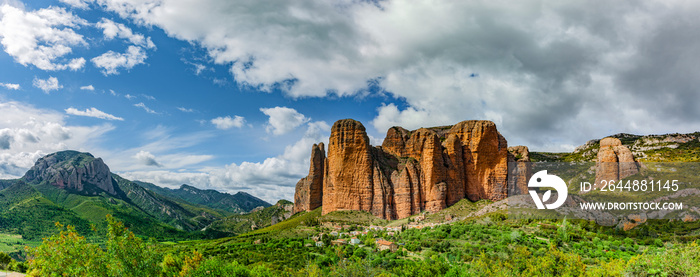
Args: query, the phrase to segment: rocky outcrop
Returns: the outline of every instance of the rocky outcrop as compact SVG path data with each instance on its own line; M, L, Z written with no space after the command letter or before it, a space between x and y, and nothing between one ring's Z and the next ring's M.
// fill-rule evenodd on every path
M325 162L326 158L324 144L322 143L312 145L309 175L298 182L296 186L294 206L294 213L302 211L313 210L321 206L323 197L323 182Z
M529 176L531 176L532 167L531 167L528 147L524 146L516 146L512 147L508 147L508 195L510 196L523 194L527 194L528 189L527 185Z
M88 194L97 194L103 191L115 196L117 194L108 166L103 162L101 158L94 158L90 153L82 153L75 151L63 151L48 155L39 159L31 169L23 176L24 180L30 183L38 183L45 182L58 188L71 190Z
M489 121L465 121L452 126L426 128L410 131L400 127L391 127L381 147L371 147L363 124L351 119L336 121L332 127L327 158L319 158L319 153L323 153L323 144L313 147L310 174L297 184L295 199L295 212L311 210L317 207L314 203L321 197L323 214L338 210L363 210L386 219L404 218L422 211L438 211L464 198L474 201L482 199L499 200L507 196L508 153L506 140L498 132L494 123ZM319 184L322 188L321 194L315 192ZM320 168L324 170L321 178L318 173Z
M635 174L639 172L639 166L635 160L633 154L627 147L623 145L619 139L608 137L600 140L600 149L598 152L598 156L596 168L596 187L602 186L602 181L617 181Z

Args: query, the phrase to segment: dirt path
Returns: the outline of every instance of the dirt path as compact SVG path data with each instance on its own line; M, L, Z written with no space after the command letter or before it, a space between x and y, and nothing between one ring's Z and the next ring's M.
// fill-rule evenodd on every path
M0 271L0 277L23 277L26 275L24 274L14 272L10 272Z

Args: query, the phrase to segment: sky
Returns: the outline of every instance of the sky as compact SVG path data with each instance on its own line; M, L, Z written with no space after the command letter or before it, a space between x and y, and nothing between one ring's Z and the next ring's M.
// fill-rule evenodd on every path
M331 125L338 119L352 118L364 123L373 145L380 145L389 126L402 126L408 129L452 124L471 119L493 120L510 145L526 145L533 151L570 151L589 140L623 132L637 134L686 133L700 131L700 16L700 1L405 1L239 0L86 0L32 1L0 0L0 147L0 178L19 178L43 155L66 149L85 151L102 158L112 171L124 177L175 189L183 184L234 193L242 190L270 202L293 198L295 183L308 173L311 145L328 140Z

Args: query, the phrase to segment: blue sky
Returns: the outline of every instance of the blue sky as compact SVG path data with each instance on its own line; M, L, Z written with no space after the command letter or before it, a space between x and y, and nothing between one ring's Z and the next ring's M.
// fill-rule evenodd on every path
M184 183L231 192L245 191L272 202L282 198L292 199L295 182L306 174L311 144L328 139L331 124L338 119L353 118L364 123L374 144L380 144L388 127L397 125L412 129L424 126L446 125L469 119L492 119L511 145L526 145L537 151L569 151L588 140L622 132L641 134L698 131L700 39L694 35L700 24L690 11L699 10L696 3L649 1L639 4L541 1L521 1L517 4L473 1L278 1L74 0L22 2L4 0L0 2L0 126L0 178L20 177L40 156L64 149L87 151L104 159L113 171L127 177L174 188Z

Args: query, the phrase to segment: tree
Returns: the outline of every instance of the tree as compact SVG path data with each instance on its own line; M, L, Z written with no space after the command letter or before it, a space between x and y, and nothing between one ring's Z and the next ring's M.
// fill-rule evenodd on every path
M76 232L74 227L70 225L66 226L56 223L56 227L60 230L59 233L44 239L41 245L33 249L29 249L29 276L108 276L107 271L107 261L104 252L96 245L87 243L85 239Z
M87 242L84 237L80 236L72 225L66 226L56 223L59 233L45 239L41 245L29 251L29 276L156 276L160 274L161 269L160 265L161 257L156 251L153 243L145 243L110 215L107 216L108 229L106 247L106 251L101 249L98 245Z
M0 252L0 269L7 269L9 264L14 260L7 254L3 252Z
M111 215L107 215L108 229L107 251L110 262L110 276L155 276L159 274L159 265L161 258L156 250L153 242L146 244L132 232L125 228L122 222L116 220Z

